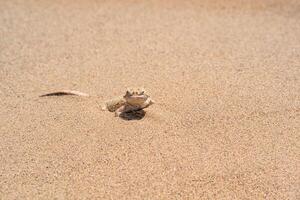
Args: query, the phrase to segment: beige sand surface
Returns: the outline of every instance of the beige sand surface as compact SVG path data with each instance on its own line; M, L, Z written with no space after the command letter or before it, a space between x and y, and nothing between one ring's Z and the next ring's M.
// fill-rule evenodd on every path
M265 0L245 1L230 0L226 1L96 1L72 0L58 1L0 0L0 199L173 199L300 199L300 0L270 1ZM146 110L146 116L141 120L128 121L113 117L112 113L99 111L101 101L123 93L126 86L144 86L158 104ZM97 96L88 98L71 96L39 98L41 94L61 89L77 90Z

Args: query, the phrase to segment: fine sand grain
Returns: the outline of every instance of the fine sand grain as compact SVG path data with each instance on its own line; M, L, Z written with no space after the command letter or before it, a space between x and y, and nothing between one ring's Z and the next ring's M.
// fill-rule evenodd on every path
M289 199L296 200L300 197L300 0L248 0L162 1L46 0L0 0L0 199L230 199ZM123 93L127 86L143 86L157 103L146 109L140 120L126 120L114 117L113 113L101 112L101 102ZM43 94L64 89L81 91L92 97L64 96L38 97Z

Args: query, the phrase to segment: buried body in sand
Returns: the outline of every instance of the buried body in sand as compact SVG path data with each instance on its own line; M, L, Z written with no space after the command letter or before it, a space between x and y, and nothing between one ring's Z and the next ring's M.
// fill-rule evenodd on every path
M146 94L144 89L140 88L136 88L138 89L128 89L126 90L126 94L123 96L117 97L108 101L105 102L102 107L102 110L107 110L111 112L115 112L115 116L118 117L123 113L134 112L142 110L148 107L153 104L154 104L154 101ZM40 96L40 97L51 96L72 95L83 96L88 96L90 95L77 91L67 90L65 90L61 91L45 94Z

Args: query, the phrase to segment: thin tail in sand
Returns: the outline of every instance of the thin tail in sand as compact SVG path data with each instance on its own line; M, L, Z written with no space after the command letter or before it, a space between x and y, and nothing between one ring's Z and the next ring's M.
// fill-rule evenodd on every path
M39 97L54 96L58 96L69 95L84 96L88 97L89 95L85 93L77 91L71 90L61 90L63 91L58 91L50 93L47 93L39 96Z

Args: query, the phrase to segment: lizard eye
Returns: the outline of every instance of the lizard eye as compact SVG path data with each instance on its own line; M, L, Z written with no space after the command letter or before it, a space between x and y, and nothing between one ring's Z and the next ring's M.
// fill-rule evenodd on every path
M145 91L143 87L139 89L140 96L141 94L142 96L145 92Z
M125 96L123 97L127 97L131 95L132 94L128 91L130 90L127 90Z

